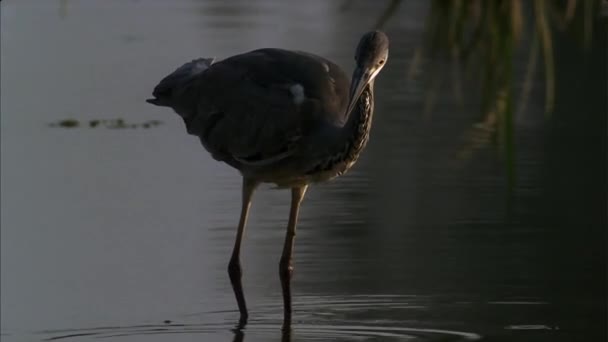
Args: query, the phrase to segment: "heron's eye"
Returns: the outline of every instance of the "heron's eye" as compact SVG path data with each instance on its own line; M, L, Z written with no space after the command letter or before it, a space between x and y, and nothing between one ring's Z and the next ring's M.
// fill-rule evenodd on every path
M384 60L380 60L378 63L380 65L382 65L386 62Z

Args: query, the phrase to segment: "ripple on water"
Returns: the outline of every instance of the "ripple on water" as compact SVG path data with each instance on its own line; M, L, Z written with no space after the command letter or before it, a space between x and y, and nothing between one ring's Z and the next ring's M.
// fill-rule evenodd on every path
M505 327L506 330L559 330L559 328L557 327L551 327L546 325L538 324L529 324L525 325L510 325Z
M295 304L296 312L291 331L281 333L282 306L278 300L267 303L257 303L251 307L251 318L246 327L241 330L237 329L234 321L238 314L236 311L214 311L185 315L156 324L145 324L126 326L113 326L42 331L37 334L41 339L47 341L108 339L122 341L141 340L142 337L166 337L171 334L171 341L194 338L206 340L213 336L227 335L229 341L258 341L267 340L298 341L465 341L477 340L481 338L477 333L438 328L418 321L401 321L395 313L401 310L418 310L427 308L428 299L416 296L404 296L390 295L341 297L323 296L300 296ZM363 315L371 310L375 311L373 315Z

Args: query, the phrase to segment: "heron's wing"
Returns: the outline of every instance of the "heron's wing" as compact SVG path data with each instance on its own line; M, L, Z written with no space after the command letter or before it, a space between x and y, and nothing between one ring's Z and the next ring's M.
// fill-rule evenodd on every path
M252 165L264 165L271 164L292 154L296 149L301 139L310 133L321 124L337 122L345 109L348 87L348 78L336 65L317 56L277 49L264 49L236 56L214 64L199 78L197 88L200 89L197 113L191 124L192 130L217 157L226 154L241 163Z

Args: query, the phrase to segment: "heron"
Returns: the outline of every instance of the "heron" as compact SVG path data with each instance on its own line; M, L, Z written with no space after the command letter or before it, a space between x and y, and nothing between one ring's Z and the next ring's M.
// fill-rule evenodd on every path
M335 63L311 53L273 48L264 48L226 58L217 62L211 58L199 58L186 63L164 78L153 90L153 98L146 101L152 104L173 109L184 121L187 133L198 137L204 147L214 159L225 163L239 171L242 176L241 212L234 245L228 267L228 272L239 310L241 323L247 321L248 313L241 280L240 250L254 190L262 183L274 183L280 188L291 188L291 203L286 235L279 264L285 323L291 322L292 308L291 300L292 256L300 206L309 184L330 180L347 172L355 163L368 141L374 110L374 80L387 62L389 42L387 35L380 31L370 31L361 36L355 52L355 67L350 82L347 74Z

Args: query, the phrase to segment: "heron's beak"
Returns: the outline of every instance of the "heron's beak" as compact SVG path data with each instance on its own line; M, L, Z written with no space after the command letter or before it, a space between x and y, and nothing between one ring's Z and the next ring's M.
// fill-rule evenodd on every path
M373 73L369 70L362 69L361 67L357 67L353 73L349 95L349 101L347 109L346 116L350 114L357 102L362 92L371 79Z

